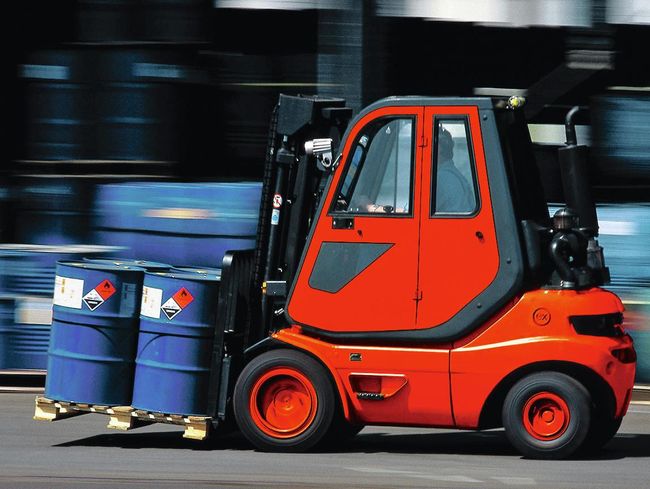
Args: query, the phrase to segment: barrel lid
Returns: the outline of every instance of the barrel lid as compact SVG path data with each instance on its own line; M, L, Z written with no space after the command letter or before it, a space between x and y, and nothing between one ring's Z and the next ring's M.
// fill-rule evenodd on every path
M99 258L84 258L84 261L92 263L105 264L109 264L143 268L148 271L166 271L172 269L171 265L165 263L135 259L107 257L103 257Z
M215 274L207 274L193 273L178 271L171 270L167 272L151 272L149 271L145 272L145 275L150 276L154 276L173 279L192 281L207 282L220 282L222 276Z
M179 266L173 266L169 271L173 273L178 273L176 272L204 275L212 275L216 276L221 277L221 269L217 268L209 267L201 267Z
M111 271L126 271L145 272L144 268L140 267L110 263L96 263L89 261L77 261L59 260L56 266L66 266L90 270Z

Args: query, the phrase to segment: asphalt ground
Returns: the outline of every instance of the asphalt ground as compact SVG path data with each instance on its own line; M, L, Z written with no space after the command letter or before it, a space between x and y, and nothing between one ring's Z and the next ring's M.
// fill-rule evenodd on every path
M593 456L563 461L540 461L524 459L510 447L502 430L480 432L386 427L368 427L350 442L327 451L304 454L276 454L257 452L237 433L200 442L182 439L182 429L173 426L151 425L128 432L106 430L107 416L90 414L51 423L32 421L35 394L3 393L0 397L0 489L65 489L94 488L140 489L177 487L195 488L482 488L536 487L541 488L620 488L641 489L650 487L650 402L635 400L618 434L602 451Z

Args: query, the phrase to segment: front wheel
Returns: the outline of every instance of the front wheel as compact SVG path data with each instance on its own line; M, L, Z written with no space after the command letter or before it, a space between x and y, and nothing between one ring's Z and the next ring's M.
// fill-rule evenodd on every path
M307 450L322 440L331 426L336 406L334 388L327 372L323 366L311 357L301 352L283 349L267 352L253 359L243 370L235 386L233 402L234 412L239 428L247 439L260 450L269 451L298 452Z
M580 449L587 437L590 426L590 412L591 398L585 387L573 378L558 372L540 372L523 378L513 386L506 397L503 407L502 416L508 439L524 456L541 459L560 459L568 457Z

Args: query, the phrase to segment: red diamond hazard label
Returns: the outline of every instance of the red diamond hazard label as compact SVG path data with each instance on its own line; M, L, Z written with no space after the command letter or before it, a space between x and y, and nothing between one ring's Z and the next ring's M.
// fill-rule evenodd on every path
M161 307L161 309L168 319L171 320L178 314L182 311L182 309L173 298L169 298Z
M112 283L108 280L103 280L95 289L100 296L105 300L112 296L116 291L116 290Z
M91 290L82 298L84 302L91 311L95 310L115 293L116 289L110 281L106 279L101 282L98 286Z
M191 303L194 299L188 290L184 286L180 290L175 293L172 297L179 307L184 308Z

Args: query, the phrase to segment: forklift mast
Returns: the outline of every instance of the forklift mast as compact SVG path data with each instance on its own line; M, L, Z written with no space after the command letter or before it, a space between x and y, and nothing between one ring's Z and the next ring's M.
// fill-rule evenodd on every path
M282 321L287 292L287 284L291 284L306 241L308 233L321 197L328 169L322 165L315 165L305 151L305 142L320 138L330 138L333 146L337 147L352 115L352 109L345 106L344 99L315 96L293 96L281 94L273 112L268 136L262 195L255 253L255 267L253 281L253 295L260 294L260 317L253 320L246 347L266 337L276 320Z

